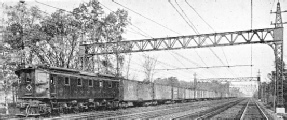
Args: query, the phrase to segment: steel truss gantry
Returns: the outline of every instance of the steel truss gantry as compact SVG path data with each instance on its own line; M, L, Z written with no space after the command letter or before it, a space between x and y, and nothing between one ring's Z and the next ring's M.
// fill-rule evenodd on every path
M277 104L277 108L284 108L283 89L283 42L283 25L282 21L281 12L287 12L280 10L280 3L278 3L276 12L272 13L276 13L275 28L254 29L245 31L227 32L207 34L193 35L182 36L170 37L158 38L137 40L133 40L113 42L101 42L83 41L80 46L80 53L83 54L79 57L84 60L84 66L90 66L87 64L92 63L88 61L92 59L94 55L117 54L123 53L140 52L150 51L173 50L181 49L200 48L228 46L263 43L270 45L274 50L276 66Z
M196 35L182 36L173 37L157 38L150 39L134 40L115 42L96 43L86 42L88 41L82 43L81 46L84 47L86 55L90 56L93 55L98 55L109 54L122 53L139 52L152 51L169 50L184 49L195 48L214 47L227 46L247 44L264 43L271 43L283 41L279 39L273 37L278 32L284 30L281 28L266 28L264 29L256 29L244 31L230 32L217 33L207 34Z

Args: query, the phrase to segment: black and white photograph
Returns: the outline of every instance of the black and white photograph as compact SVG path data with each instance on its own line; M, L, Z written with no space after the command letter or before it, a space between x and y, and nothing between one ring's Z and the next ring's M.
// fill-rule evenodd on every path
M287 0L0 0L0 120L283 120L287 119L287 69L286 65L287 55L287 34L286 30L287 18Z

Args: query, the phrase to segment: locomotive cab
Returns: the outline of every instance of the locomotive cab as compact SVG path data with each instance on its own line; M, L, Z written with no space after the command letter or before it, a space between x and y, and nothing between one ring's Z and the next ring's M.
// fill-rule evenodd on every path
M21 69L17 70L16 73L17 74L19 78L18 91L18 96L20 99L39 98L44 98L42 99L49 98L50 96L50 94L51 90L49 90L49 86L50 86L52 80L50 82L49 79L49 75L47 71L41 69L37 69L30 67L29 68Z
M29 68L25 68L19 69L15 72L19 78L18 85L18 93L17 91L18 98L23 102L21 102L17 104L18 109L19 107L20 113L16 114L18 116L38 116L42 113L46 113L50 110L46 109L47 108L47 104L43 103L42 101L48 100L50 97L50 91L49 87L51 83L49 80L49 76L48 72L44 69L43 69L36 67L27 67Z

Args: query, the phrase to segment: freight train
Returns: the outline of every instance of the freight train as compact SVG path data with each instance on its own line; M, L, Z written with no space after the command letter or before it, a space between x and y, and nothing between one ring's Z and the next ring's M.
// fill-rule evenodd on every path
M36 66L19 69L15 72L19 77L17 97L23 102L18 103L17 106L20 112L18 116L32 116L47 115L63 113L75 113L84 111L88 111L100 109L111 109L124 108L134 106L144 106L161 104L165 103L182 102L194 100L213 99L233 97L227 94L217 93L210 91L180 87L171 86L154 83L147 83L139 81L130 80L105 74L91 73L70 69L45 66Z

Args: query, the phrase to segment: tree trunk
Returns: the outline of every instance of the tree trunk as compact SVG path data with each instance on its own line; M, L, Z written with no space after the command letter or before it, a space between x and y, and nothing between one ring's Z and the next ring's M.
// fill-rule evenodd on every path
M5 103L6 115L10 114L9 113L8 101L7 96L8 98L8 84L7 86L8 82L7 84L7 78L6 80L4 76L5 86L5 90L4 88L5 96Z

